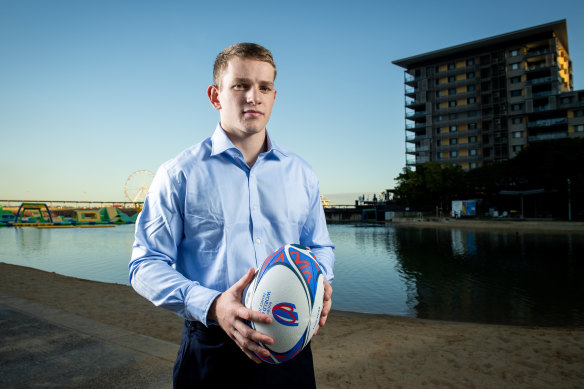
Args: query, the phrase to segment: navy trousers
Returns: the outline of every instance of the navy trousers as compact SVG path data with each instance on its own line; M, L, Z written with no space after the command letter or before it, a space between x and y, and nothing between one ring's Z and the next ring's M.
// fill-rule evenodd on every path
M181 343L173 370L174 388L279 388L316 388L312 355L310 344L292 359L276 366L268 363L257 364L248 358L220 327L214 326L206 327L198 322L185 321L182 334Z

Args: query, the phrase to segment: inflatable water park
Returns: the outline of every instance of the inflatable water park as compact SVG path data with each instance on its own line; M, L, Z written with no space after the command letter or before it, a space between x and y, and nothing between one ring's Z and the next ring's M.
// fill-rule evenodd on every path
M25 227L48 228L73 228L77 227L84 228L113 227L122 224L134 224L138 215L140 210L131 216L125 213L118 207L112 206L108 207L104 207L98 210L85 210L75 209L68 212L71 216L57 215L53 214L46 203L23 202L15 213L0 206L0 227Z

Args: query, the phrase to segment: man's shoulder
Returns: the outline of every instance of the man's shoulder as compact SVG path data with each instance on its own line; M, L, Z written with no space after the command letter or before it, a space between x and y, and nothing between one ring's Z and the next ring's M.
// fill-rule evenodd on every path
M285 148L278 145L278 151L284 156L280 160L285 166L285 170L291 172L295 171L298 172L302 172L303 176L312 178L313 179L317 179L316 173L313 168L311 164L303 157L297 153Z
M174 175L180 172L184 172L198 166L208 158L211 152L211 143L210 138L207 138L202 141L185 149L173 158L167 161L161 165L161 168L167 171L170 175Z

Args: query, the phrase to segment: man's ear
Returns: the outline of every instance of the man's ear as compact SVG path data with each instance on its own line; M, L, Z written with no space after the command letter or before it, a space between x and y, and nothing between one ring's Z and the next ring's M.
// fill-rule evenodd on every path
M216 110L220 110L221 109L221 105L219 99L219 92L218 87L214 85L210 85L207 90L207 95L212 105Z

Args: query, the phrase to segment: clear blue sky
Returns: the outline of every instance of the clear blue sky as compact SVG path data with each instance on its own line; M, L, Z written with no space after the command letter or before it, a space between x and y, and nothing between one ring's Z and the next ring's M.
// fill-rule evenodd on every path
M394 186L393 180L405 166L403 70L392 64L393 60L566 18L576 89L584 89L584 1L575 0L552 3L543 0L474 2L462 1L356 1L295 1L291 2L217 1L104 1L0 0L0 129L2 146L0 154L0 199L123 201L123 184L132 172L143 169L156 171L159 165L184 149L210 135L218 121L218 113L212 109L205 94L216 54L231 43L246 41L261 43L273 52L278 68L276 103L268 129L279 143L297 152L312 164L320 178L322 192L335 200L339 194L374 193Z

